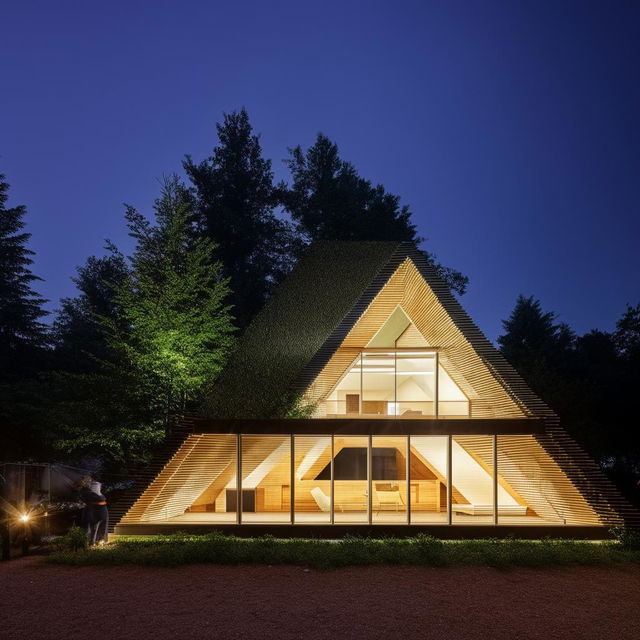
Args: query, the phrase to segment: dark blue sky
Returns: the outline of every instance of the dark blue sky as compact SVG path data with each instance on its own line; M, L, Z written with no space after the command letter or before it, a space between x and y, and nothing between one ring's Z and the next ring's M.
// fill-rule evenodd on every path
M73 270L91 254L101 253L105 237L128 249L122 203L131 203L147 213L158 192L158 176L180 170L183 153L202 159L215 143L214 125L223 112L246 106L279 178L287 177L282 162L288 146L311 144L318 130L329 135L366 178L382 183L409 204L428 249L472 279L462 303L489 337L495 338L518 293L533 294L577 330L611 329L627 304L640 301L639 241L640 237L640 4L636 2L428 2L214 2L60 2L5 2L0 43L0 169L12 185L10 204L25 203L42 291L55 307L60 296L73 295Z

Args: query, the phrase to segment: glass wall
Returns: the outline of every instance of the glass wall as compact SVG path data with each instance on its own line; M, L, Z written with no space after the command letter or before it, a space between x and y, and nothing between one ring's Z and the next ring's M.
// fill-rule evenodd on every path
M162 516L166 518L172 513L176 519L184 522L213 521L224 523L234 523L237 518L237 507L235 489L237 465L236 436L231 434L204 434L195 439L192 445L188 471L179 470L171 473L170 480L149 507L152 511L155 505L162 505ZM163 492L173 489L173 495L168 499L163 500ZM227 496L230 488L231 496Z
M294 490L295 522L299 524L316 523L328 524L331 520L331 471L332 461L330 436L294 436Z
M202 434L190 436L184 445L189 452L169 463L151 487L154 496L132 510L140 521L205 522L233 523L238 521L237 504L241 502L241 523L289 524L331 524L472 524L516 524L572 524L569 505L582 498L559 468L531 435L455 435L413 436L383 435L367 436ZM242 447L240 454L242 489L239 497L236 482L238 441Z
M407 478L407 452L408 438L404 436L387 437L383 436L373 436L372 441L371 454L372 522L383 524L406 524L408 511Z
M369 457L368 452L369 438L365 436L351 436L339 437L335 436L334 441L334 458L333 465L334 487L333 501L334 513L334 523L338 524L353 523L369 523ZM317 479L330 480L330 464Z
M381 417L423 418L428 417L469 416L469 401L444 368L438 365L438 354L432 350L381 350L362 352L329 394L323 404L323 416L359 415L370 418Z
M391 353L363 353L360 367L362 382L362 398L361 413L369 417L395 415L395 355Z
M410 436L410 482L411 522L415 524L448 524L447 510L448 446L449 437L445 436Z
M291 435L242 435L241 460L242 480L241 485L242 521L248 523L252 522L267 523L285 523L291 521L290 489L291 485Z
M574 490L570 482L531 435L500 435L497 439L497 466L499 474L498 499L498 524L551 524L558 525L567 523L568 511L565 507L566 499Z
M397 392L396 397L396 415L404 417L432 417L436 415L436 352L398 352L397 356L396 377Z
M475 435L467 436L453 436L451 446L452 520L454 524L492 524L494 520L493 443L493 436Z

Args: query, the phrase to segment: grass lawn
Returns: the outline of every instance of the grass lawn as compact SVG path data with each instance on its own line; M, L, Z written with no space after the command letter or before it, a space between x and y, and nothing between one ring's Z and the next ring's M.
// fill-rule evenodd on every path
M175 534L171 535L119 538L107 545L86 549L63 548L46 557L49 563L83 566L96 565L176 566L188 564L214 564L227 565L250 564L279 565L301 565L319 569L371 565L455 566L525 567L582 566L609 566L623 564L640 564L640 548L635 544L630 544L616 540L599 542L545 539L538 541L510 539L499 540L493 539L444 541L424 535L404 539L394 538L377 539L347 536L337 541L298 538L280 539L269 536L254 538L242 538L214 533L206 535Z

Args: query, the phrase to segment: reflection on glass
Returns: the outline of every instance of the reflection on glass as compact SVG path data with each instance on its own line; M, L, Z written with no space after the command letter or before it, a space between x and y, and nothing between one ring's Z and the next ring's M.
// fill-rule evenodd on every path
M331 513L331 438L327 436L295 436L294 441L294 492L295 522L299 524L310 523L330 523Z
M290 436L242 435L242 521L246 523L258 522L263 523L279 523L290 522L290 500L291 466Z
M334 523L368 523L368 437L357 437L348 436L334 438ZM330 469L328 465L317 478L323 480L330 479Z
M410 436L410 481L411 523L416 524L426 523L435 524L447 524L447 456L448 440L447 436Z
M396 523L403 524L407 522L407 437L400 436L390 437L376 436L372 438L371 463L372 489L372 522L377 523Z

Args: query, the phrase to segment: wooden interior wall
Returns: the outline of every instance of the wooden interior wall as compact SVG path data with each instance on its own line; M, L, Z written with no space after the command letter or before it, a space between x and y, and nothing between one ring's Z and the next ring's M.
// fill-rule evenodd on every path
M527 415L522 407L494 376L483 358L477 353L441 303L412 261L407 258L395 271L348 333L340 346L305 393L305 400L311 404L316 404L329 394L360 352L369 342L399 304L425 340L439 351L441 361L454 381L471 401L472 417L522 417ZM404 346L424 346L417 338L415 345L405 344Z

